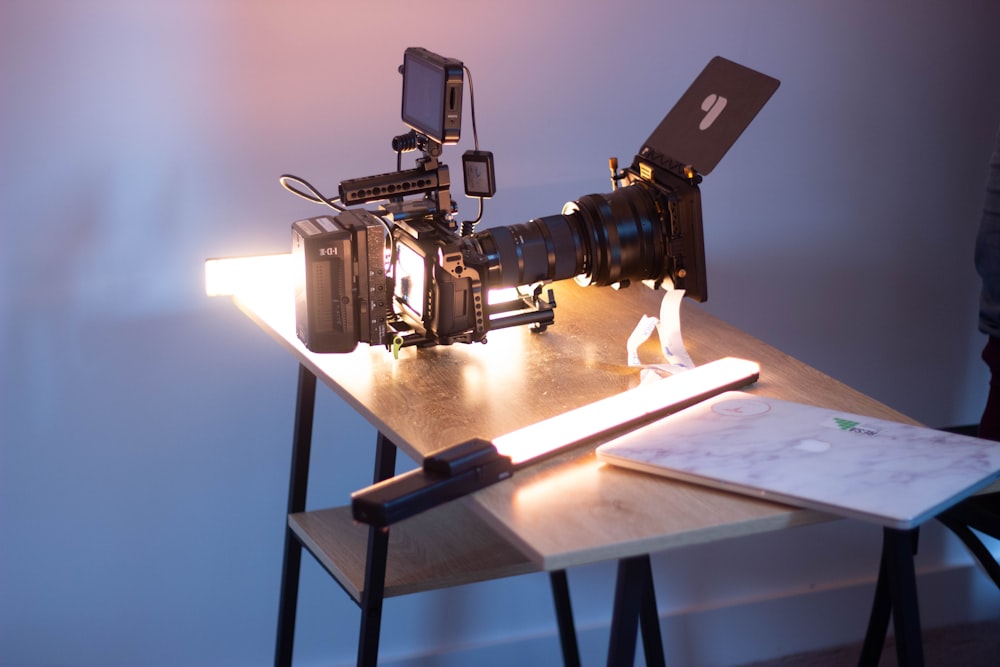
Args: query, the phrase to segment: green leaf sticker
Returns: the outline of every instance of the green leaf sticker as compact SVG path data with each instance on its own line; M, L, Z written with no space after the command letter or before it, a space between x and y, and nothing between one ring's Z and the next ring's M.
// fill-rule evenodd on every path
M859 422L835 417L834 421L840 430L848 431L855 427L859 425Z

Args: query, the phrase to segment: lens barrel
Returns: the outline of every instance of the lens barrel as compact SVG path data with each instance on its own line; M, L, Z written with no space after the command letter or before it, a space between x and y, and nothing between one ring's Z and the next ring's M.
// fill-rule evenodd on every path
M659 279L668 274L667 239L669 224L655 197L646 184L638 183L604 194L590 194L565 205L561 214L542 217L524 223L490 229L474 234L487 261L487 282L490 287L509 287L576 277L583 284L605 286L632 280Z

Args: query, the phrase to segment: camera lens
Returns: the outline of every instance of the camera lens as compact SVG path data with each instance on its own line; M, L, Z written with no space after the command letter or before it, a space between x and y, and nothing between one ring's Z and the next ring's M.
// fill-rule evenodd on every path
M634 184L607 194L587 195L565 205L561 214L542 217L525 223L485 230L474 235L486 257L489 287L510 287L538 282L576 277L581 283L604 286L631 280L659 279L667 274L665 225L655 199L644 184Z
M585 266L585 255L582 240L576 226L571 219L563 215L553 215L536 219L520 224L486 230L475 235L487 259L488 272L487 282L492 287L510 287L542 281L566 278L579 274Z

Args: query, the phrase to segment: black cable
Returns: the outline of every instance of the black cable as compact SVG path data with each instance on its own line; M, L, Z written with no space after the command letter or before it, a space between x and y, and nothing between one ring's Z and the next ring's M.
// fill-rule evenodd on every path
M472 124L475 152L479 151L478 133L477 129L474 96L474 90L471 70L463 64L463 67L468 83L470 102L470 115ZM467 221L463 221L461 227L461 235L466 236L472 234L476 226L481 220L483 216L484 206L484 197L478 197L478 216L473 220Z
M473 233L477 224L481 221L483 214L483 197L478 197L479 204L477 217L473 220L469 220L461 222L461 228L460 232L462 236L468 236Z
M285 174L279 177L279 183L287 190L295 195L314 203L326 205L338 211L342 212L347 210L340 202L339 197L329 198L324 195L314 186L303 178L289 174ZM290 182L298 183L306 188L309 192L304 192L292 186Z
M340 197L328 198L314 186L303 178L290 174L285 174L279 177L280 185L293 194L313 203L325 205L343 213L347 208L340 203ZM470 68L462 64L468 83L470 102L470 109L475 151L479 151L478 133L476 119L473 82ZM484 206L483 197L479 197L478 214L474 220L462 222L462 229L471 234L475 227L482 219ZM396 150L397 171L401 171L401 162L402 150ZM303 191L291 185L292 181L304 187L308 192ZM386 225L389 235L391 240L391 229Z
M463 64L463 68L467 78L469 86L470 106L470 113L472 124L474 139L474 147L477 152L479 149L478 136L476 120L473 83L472 79L471 70Z
M348 209L340 203L339 197L333 198L327 198L314 186L303 178L288 174L284 174L279 179L279 183L288 191L308 201L319 204L324 204L340 212L346 212ZM393 258L395 257L395 244L392 235L392 229L382 216L377 216L376 217L385 229L388 237ZM290 185L289 180L298 183L305 187L309 192L304 192Z

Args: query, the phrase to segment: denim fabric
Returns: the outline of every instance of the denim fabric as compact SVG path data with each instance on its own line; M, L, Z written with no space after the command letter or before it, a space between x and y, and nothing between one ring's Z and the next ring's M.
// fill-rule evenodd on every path
M1000 441L1000 338L990 337L982 353L982 358L991 372L991 378L987 401L980 423L978 431L979 437ZM1000 498L1000 493L996 494Z
M1000 337L1000 131L998 131L995 148L991 158L985 204L976 242L975 257L976 268L982 280L979 326L980 330L992 337Z

